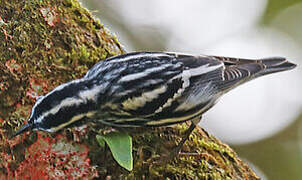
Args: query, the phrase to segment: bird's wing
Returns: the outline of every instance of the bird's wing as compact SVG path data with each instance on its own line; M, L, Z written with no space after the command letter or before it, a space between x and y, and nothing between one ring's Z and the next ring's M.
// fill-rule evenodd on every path
M119 117L121 124L126 117L130 120L126 123L129 124L132 118L140 118L144 124L144 119L154 119L154 121L161 119L177 117L193 113L189 110L196 111L205 105L196 101L192 104L183 104L187 97L191 94L191 90L200 97L202 96L197 88L209 88L211 82L222 76L223 63L215 58L206 56L196 56L171 53L151 53L145 52L143 53L133 53L122 58L118 58L109 60L110 63L126 64L127 68L123 70L111 88L112 100L107 107L106 112L110 112L115 116ZM136 120L132 123L138 123ZM200 81L202 79L205 81Z

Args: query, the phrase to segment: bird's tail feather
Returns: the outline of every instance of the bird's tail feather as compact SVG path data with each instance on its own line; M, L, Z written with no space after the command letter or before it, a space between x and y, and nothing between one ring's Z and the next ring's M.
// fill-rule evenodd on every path
M264 67L263 68L260 72L257 73L260 75L264 75L273 73L277 72L284 71L292 69L296 67L296 64L290 62L285 59L287 58L279 57L273 57L271 58L266 58L261 60L261 64L262 63Z
M225 90L225 92L226 92L234 88L243 83L261 76L277 72L284 71L292 69L296 67L296 64L290 62L285 59L287 58L277 57L272 57L270 58L266 58L258 60L253 60L233 58L226 58L222 59L225 65L225 69L223 73L223 77L224 79L219 86L220 88Z

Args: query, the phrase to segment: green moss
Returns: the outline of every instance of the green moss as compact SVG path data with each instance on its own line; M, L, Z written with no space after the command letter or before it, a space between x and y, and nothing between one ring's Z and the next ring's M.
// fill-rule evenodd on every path
M139 179L144 177L152 179L224 179L246 179L247 176L250 179L258 179L256 175L249 169L247 165L241 162L234 151L229 147L199 128L195 129L189 139L185 144L180 155L170 162L163 161L170 155L170 153L181 139L184 132L188 127L186 123L170 128L140 129L137 131L132 132L134 152L134 170L130 172L125 171L117 165L111 156L109 151L96 152L95 156L98 157L102 156L107 160L105 164L97 160L95 163L100 165L101 172L106 171L106 175L116 178L129 179ZM101 176L101 178L106 178L106 176Z
M30 76L34 79L37 73L40 78L53 81L51 88L66 81L80 77L93 65L100 60L124 52L117 41L98 21L94 21L92 17L88 11L80 6L78 2L74 0L62 1L41 1L37 0L25 1L1 1L0 10L0 16L4 23L0 24L0 39L4 39L0 43L0 62L4 63L11 59L16 59L17 63L23 67L19 75L26 79ZM10 90L10 94L17 94L23 98L24 92L18 92ZM55 74L61 74L59 80L53 78ZM9 76L10 72L4 70L3 75ZM61 67L61 69L54 68L50 69L53 64L57 67ZM23 89L26 89L27 84L24 84ZM1 106L6 106L4 100ZM14 106L9 109L13 110Z
M35 0L24 1L20 0L6 1L0 0L0 17L4 21L0 21L0 117L4 121L1 125L0 138L0 177L17 168L20 162L24 161L24 154L29 145L38 138L33 138L34 134L23 136L13 141L7 140L9 136L22 125L29 115L31 107L35 101L34 97L45 94L60 84L83 76L89 68L102 59L125 52L115 36L111 34L98 20L94 20L88 11L82 7L76 0L53 0L49 1ZM101 178L108 176L118 179L140 179L144 178L163 179L247 179L257 179L256 175L246 166L228 146L223 144L218 140L201 129L196 129L190 138L185 144L182 151L186 153L196 153L192 156L179 156L169 163L160 161L166 157L181 139L184 132L188 127L185 123L172 128L168 127L164 128L144 129L132 133L133 141L134 170L129 172L120 167L112 158L110 151L103 149L96 143L93 128L89 126L87 134L76 137L76 130L67 129L59 133L70 138L69 146L79 142L87 145L91 162L97 169ZM16 60L16 66L6 65L12 59ZM51 134L41 133L45 136L52 136Z
M22 143L23 139L18 139L12 144L18 144L13 146L8 138L14 131L20 127L29 116L30 110L35 100L33 96L39 96L45 94L60 84L83 76L89 68L99 61L108 57L124 52L120 45L104 27L99 21L95 21L87 10L81 7L79 3L75 0L54 0L48 1L34 0L24 1L20 0L8 1L0 0L0 7L0 93L0 117L4 122L1 123L0 141L0 177L4 177L1 174L9 172L4 167L8 165L4 163L4 157L14 157L10 161L10 171L18 167L18 163L25 158L23 158L26 145ZM22 68L18 69L6 64L12 60L16 60L16 64ZM33 89L32 85L33 80L42 90L40 91ZM5 152L14 152L13 155L11 153L6 156L1 155Z

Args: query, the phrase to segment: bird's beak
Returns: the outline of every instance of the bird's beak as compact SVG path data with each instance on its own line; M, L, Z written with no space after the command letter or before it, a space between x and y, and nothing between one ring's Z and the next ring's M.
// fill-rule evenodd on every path
M29 131L32 129L32 124L30 123L25 124L23 127L22 127L13 135L12 135L11 139L24 132Z

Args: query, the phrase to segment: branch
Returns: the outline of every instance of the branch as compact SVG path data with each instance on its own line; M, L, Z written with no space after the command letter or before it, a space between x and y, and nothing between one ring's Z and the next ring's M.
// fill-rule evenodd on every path
M134 132L130 132L134 140L133 144L134 168L130 173L118 165L113 159L109 151L98 146L95 137L95 127L88 125L78 128L67 129L55 134L51 134L40 132L27 133L9 141L9 136L24 124L37 97L45 94L60 84L83 76L90 67L99 61L111 56L125 53L118 41L85 9L76 0L68 0L46 1L34 0L30 1L16 0L9 1L1 0L0 7L0 139L0 179L9 177L20 178L65 178L70 177L91 179L95 177L105 178L109 177L127 179L147 179L151 178L160 179L164 178L179 179L258 179L254 172L244 163L240 160L234 151L201 128L196 128L190 138L185 144L182 150L182 154L169 163L162 163L161 159L168 155L181 139L183 133L188 127L186 123L174 127L152 128L140 129Z

